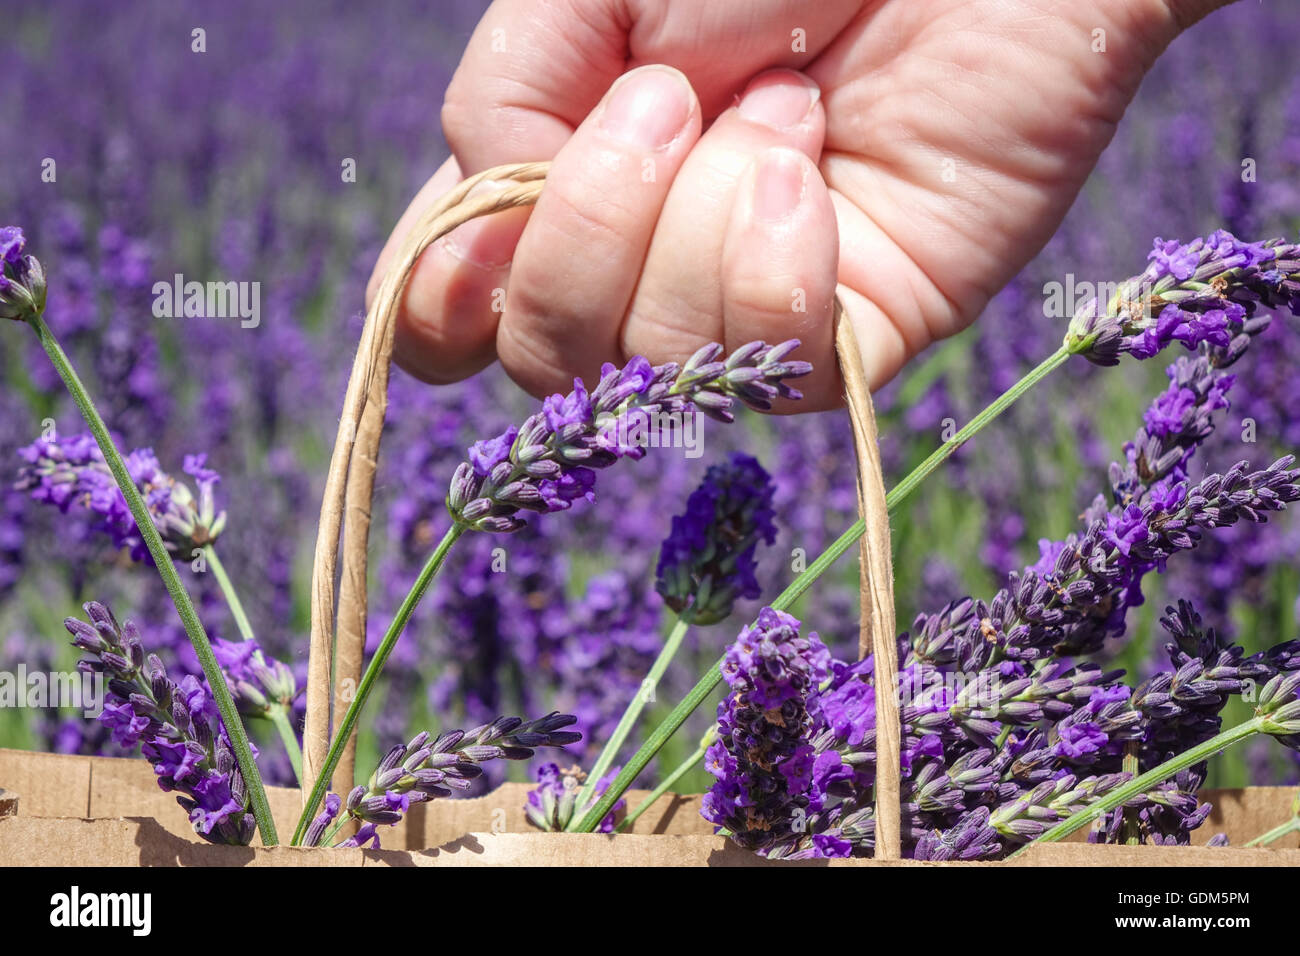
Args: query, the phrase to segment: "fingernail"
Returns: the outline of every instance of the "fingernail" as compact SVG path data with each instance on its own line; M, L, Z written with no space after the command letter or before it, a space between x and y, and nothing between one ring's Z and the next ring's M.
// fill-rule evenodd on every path
M760 159L754 179L752 205L755 218L773 223L787 218L798 206L803 196L806 176L806 165L799 155L789 150L772 150Z
M801 74L787 70L767 72L752 81L742 96L738 108L741 115L754 122L780 130L786 130L800 125L805 121L820 97L819 88L810 80Z
M689 119L693 106L693 94L684 76L675 70L658 66L641 68L623 77L611 92L602 110L599 122L601 128L615 138L631 146L643 149L658 149L668 145L679 135Z
M527 215L515 210L507 211L472 219L457 227L443 239L446 249L462 261L487 269L497 269L510 264L520 237L527 222ZM476 185L469 193L469 197L499 189L502 184L488 180Z

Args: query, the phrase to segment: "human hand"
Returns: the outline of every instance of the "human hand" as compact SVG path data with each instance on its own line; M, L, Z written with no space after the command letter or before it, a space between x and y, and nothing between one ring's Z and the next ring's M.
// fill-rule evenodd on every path
M536 209L494 214L463 226L424 252L405 293L396 331L395 359L415 375L436 383L461 379L499 358L509 375L535 394L569 389L573 375L594 376L602 363L641 353L653 361L680 360L704 343L801 338L816 375L802 381L806 409L838 405L841 387L833 354L832 302L837 291L855 330L869 380L878 388L928 344L962 330L1050 237L1091 170L1147 70L1178 32L1226 0L826 0L812 5L789 0L666 0L662 2L496 0L477 27L447 93L441 119L453 155L425 186L397 225L376 267L370 293L422 208L465 176L502 163L553 160ZM504 287L504 310L491 306Z

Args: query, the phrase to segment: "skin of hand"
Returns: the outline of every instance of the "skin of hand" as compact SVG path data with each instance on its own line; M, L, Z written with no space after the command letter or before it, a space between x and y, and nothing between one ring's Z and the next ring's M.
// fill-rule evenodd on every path
M514 380L536 395L568 390L574 376L596 376L601 363L641 353L654 362L681 360L706 342L803 339L799 356L816 364L799 410L838 406L841 386L833 351L832 300L838 291L856 333L869 380L878 388L927 345L963 330L1051 236L1083 184L1147 71L1175 36L1225 0L720 0L496 0L481 19L447 91L441 121L452 155L416 196L379 257L368 298L419 212L463 177L506 162L553 161L538 205L474 220L425 250L410 280L397 321L395 358L407 371L435 384L465 378L498 358Z

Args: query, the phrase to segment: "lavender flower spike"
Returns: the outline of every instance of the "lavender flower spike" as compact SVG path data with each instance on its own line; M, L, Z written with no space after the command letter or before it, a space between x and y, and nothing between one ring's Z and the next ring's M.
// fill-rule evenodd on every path
M689 496L685 513L673 518L669 536L663 543L656 572L656 589L669 607L680 614L690 608L690 619L695 624L713 624L728 617L737 598L756 598L760 594L754 557L759 540L771 545L777 538L772 503L774 488L767 472L750 456L735 452L728 462L710 467L701 485Z
M14 226L0 227L0 318L22 321L43 311L46 298L46 283L43 269L35 257L22 255L26 242L22 229Z
M362 846L368 843L379 849L378 826L397 824L411 805L450 795L453 790L465 790L484 772L481 764L494 759L524 760L532 758L537 747L562 747L582 739L580 734L562 729L576 722L576 716L553 713L529 722L516 717L505 717L469 731L451 730L435 738L422 732L405 745L390 749L365 786L357 786L343 799L332 793L326 796L325 810L312 822L303 845L316 846L325 836L327 828L341 815L362 824L355 835L337 846Z
M653 367L644 357L634 356L622 370L608 363L603 366L600 381L589 393L581 379L575 379L572 393L547 397L540 412L498 436L475 443L453 477L447 499L447 508L456 522L479 531L512 532L524 526L519 511L550 512L566 510L578 499L594 500L595 469L607 468L621 458L641 459L652 432L697 410L728 423L736 401L759 410L770 409L775 398L797 399L802 395L784 381L811 373L810 363L785 359L800 343L791 339L774 347L758 341L745 345L721 362L722 346L714 344L702 348L680 367L673 363Z
M815 694L828 672L830 654L817 635L800 636L798 620L783 612L764 607L754 625L745 627L727 653L721 671L732 692L718 707L718 738L706 753L705 768L718 779L705 796L700 813L710 822L730 830L735 843L761 853L789 839L806 816L813 782L814 749L807 740L815 724Z
M164 791L177 791L179 805L187 811L195 832L210 843L248 845L256 829L244 783L216 706L206 687L191 675L173 683L156 654L146 656L137 626L129 621L120 626L107 606L92 601L84 606L90 624L71 617L64 622L76 646L95 658L79 662L78 669L104 675L107 680L107 696L99 719L121 746L132 747L139 742Z
M1300 312L1300 247L1277 238L1246 244L1222 229L1184 245L1174 241L1156 239L1146 271L1121 283L1104 306L1092 299L1073 317L1065 341L1066 349L1101 365L1116 365L1124 353L1141 359L1150 358L1176 340L1193 350L1203 342L1228 351L1228 361L1234 360L1237 341L1258 305Z
M15 488L30 492L32 499L55 505L65 514L75 505L101 518L97 527L109 534L115 547L128 548L134 561L149 561L149 552L138 532L135 522L94 438L87 433L66 438L44 437L18 451L24 461ZM216 510L213 490L221 476L207 467L205 454L186 456L182 469L196 481L197 495L184 483L163 470L153 451L147 448L133 450L124 460L128 473L141 490L148 509L168 551L185 561L198 549L213 542L225 528L226 514Z

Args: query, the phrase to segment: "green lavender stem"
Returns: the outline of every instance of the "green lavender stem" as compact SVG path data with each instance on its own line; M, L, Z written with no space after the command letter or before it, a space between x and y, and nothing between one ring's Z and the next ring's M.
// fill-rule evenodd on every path
M250 799L251 808L264 845L275 845L278 841L262 780L253 758L246 731L234 704L223 674L214 655L207 635L142 498L123 461L102 418L66 354L39 312L31 312L26 317L89 427L125 500L137 527L179 615L208 683L227 733Z
M1300 831L1300 817L1295 817L1244 844L1244 847L1265 846L1273 843L1292 833Z
M254 641L256 636L236 590L213 546L209 544L203 548L204 556L217 581L243 640ZM297 781L301 783L302 771L302 756L300 744L291 724L289 709L286 705L274 701L268 709L268 716L275 728L285 748Z
M706 743L701 743L694 753L687 758L675 769L630 813L617 826L616 831L620 832L628 828L660 798L674 786L682 777L693 769L705 756L707 748Z
M459 523L453 523L425 564L415 582L403 600L381 643L366 668L344 716L333 736L327 756L300 817L291 844L300 845L313 818L329 786L330 781L344 750L345 744L355 728L360 714L378 677L416 607L425 594L431 581L441 567L452 546L466 529Z
M995 400L902 480L887 496L887 502L891 497L899 501L905 498L941 464L959 448L1017 401L1028 391L1067 361L1072 356L1066 347L1062 346Z
M228 575L213 546L209 544L203 548L203 556L217 581L243 640L248 642L256 639L250 622L231 580Z
M291 763L296 780L300 785L302 776L302 756L300 743L292 725L290 711L286 705L278 703L272 703L269 709L269 718L281 739Z
M1195 747L1165 762L1112 791L1108 795L1079 812L1070 816L1012 855L1016 856L1035 844L1057 842L1098 819L1108 812L1145 793L1180 771L1210 758L1225 749L1260 732L1265 722L1264 718L1255 717L1226 731Z
M678 617L670 634L637 693L633 697L608 741L590 770L573 806L582 807L593 799L598 781L603 777L617 756L622 746L668 666L678 651L689 628L688 612ZM566 830L571 832L580 821L575 813Z
M652 733L640 750L630 759L613 783L571 831L591 832L654 756L690 715L712 692L721 680L721 665L724 659L719 659ZM995 400L912 471L886 495L886 508L891 512L952 454L1034 386L1070 358L1070 352L1063 346L1041 363ZM856 543L865 531L865 520L860 518L811 563L770 605L774 610L785 610L816 581L818 577Z
M1293 832L1300 832L1300 793L1297 794L1292 806L1292 819L1252 840L1245 844L1246 847L1270 844Z

